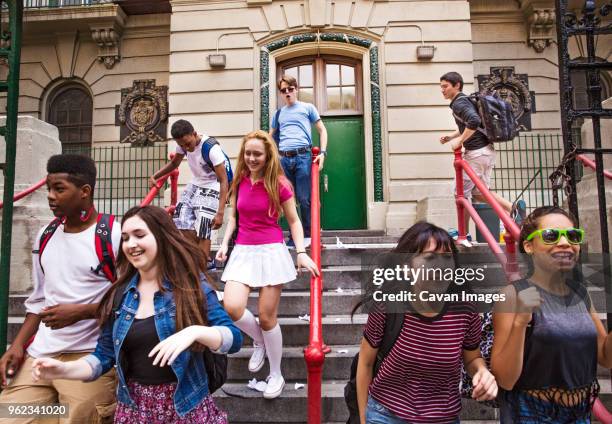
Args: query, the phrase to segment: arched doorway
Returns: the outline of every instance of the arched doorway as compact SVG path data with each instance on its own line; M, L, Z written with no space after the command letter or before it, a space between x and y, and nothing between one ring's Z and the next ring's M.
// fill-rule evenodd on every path
M92 99L88 91L81 84L69 83L57 87L48 98L47 117L46 121L56 126L59 131L59 137L62 144L62 151L65 153L75 152L82 153L87 153L91 147L92 139L92 125L93 103Z
M364 139L362 69L361 61L357 59L331 55L317 55L290 59L277 64L277 78L286 73L296 78L299 86L298 100L311 103L317 107L328 132L328 154L321 176L321 220L323 229L361 229L367 227L366 195L366 173ZM277 106L283 106L284 102L277 89ZM313 142L318 145L318 132L313 130Z

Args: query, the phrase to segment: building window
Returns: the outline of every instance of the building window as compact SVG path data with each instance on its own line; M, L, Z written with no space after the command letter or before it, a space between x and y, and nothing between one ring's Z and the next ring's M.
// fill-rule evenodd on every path
M277 71L278 79L284 74L292 76L297 80L299 88L298 95L298 100L314 104L322 115L359 115L363 114L361 78L361 64L358 60L337 56L322 56L318 57L309 57L294 59L279 64ZM285 104L280 94L277 100L279 107Z
M56 126L59 131L59 137L62 144L62 152L70 152L81 151L85 153L91 147L92 137L92 121L93 103L90 94L80 85L72 84L62 86L55 90L50 96L48 106L47 122Z

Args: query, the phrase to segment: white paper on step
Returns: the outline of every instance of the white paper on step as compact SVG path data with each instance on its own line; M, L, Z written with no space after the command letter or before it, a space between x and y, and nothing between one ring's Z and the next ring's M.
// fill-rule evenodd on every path
M301 320L308 322L310 322L310 316L307 314L303 314L305 315L300 315L297 317Z
M254 378L248 382L247 387L253 390L255 390L259 392L264 392L268 384L264 381L258 381L258 380Z
M301 389L305 387L305 385L301 383L295 383L294 389L296 390Z

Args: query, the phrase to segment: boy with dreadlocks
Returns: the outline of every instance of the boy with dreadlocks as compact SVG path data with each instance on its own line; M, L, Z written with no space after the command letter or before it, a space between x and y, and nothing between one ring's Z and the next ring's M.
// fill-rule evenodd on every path
M49 206L56 219L39 231L33 245L33 291L25 302L26 314L24 322L10 347L0 360L0 376L4 390L0 395L0 403L26 403L46 404L59 402L69 404L69 417L66 423L112 422L115 399L115 374L112 370L97 381L88 383L64 380L33 382L30 373L32 363L36 357L53 357L62 361L78 359L95 349L99 331L95 316L98 304L114 279L114 259L121 237L119 224L113 227L114 217L97 213L93 203L93 195L96 179L96 169L93 160L86 156L64 154L52 156L47 163L47 182ZM3 423L33 423L37 417L27 418L3 419Z

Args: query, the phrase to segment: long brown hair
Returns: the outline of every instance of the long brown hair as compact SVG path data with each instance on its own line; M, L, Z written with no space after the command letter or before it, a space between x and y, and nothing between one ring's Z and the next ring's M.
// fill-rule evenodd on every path
M165 291L161 281L166 280L171 287L176 307L176 332L192 325L203 325L207 324L206 303L200 285L200 275L206 268L206 261L203 253L196 243L181 233L177 228L167 212L156 206L138 206L128 210L123 217L122 223L135 216L141 218L146 224L156 240L158 250L155 260L159 270L160 291ZM128 282L135 276L138 271L127 259L122 248L123 240L119 248L117 260L117 270L119 278L102 298L97 314L101 326L107 321L113 311L113 301L116 290L124 290Z
M264 185L270 200L270 208L268 212L269 216L282 216L282 207L280 201L279 189L281 184L291 187L291 184L285 176L281 166L278 151L276 144L267 132L260 130L256 130L245 135L242 139L236 169L236 177L233 181L230 190L230 195L235 192L243 177L250 173L245 163L244 157L245 151L245 145L247 141L255 138L263 141L266 157L264 172Z

